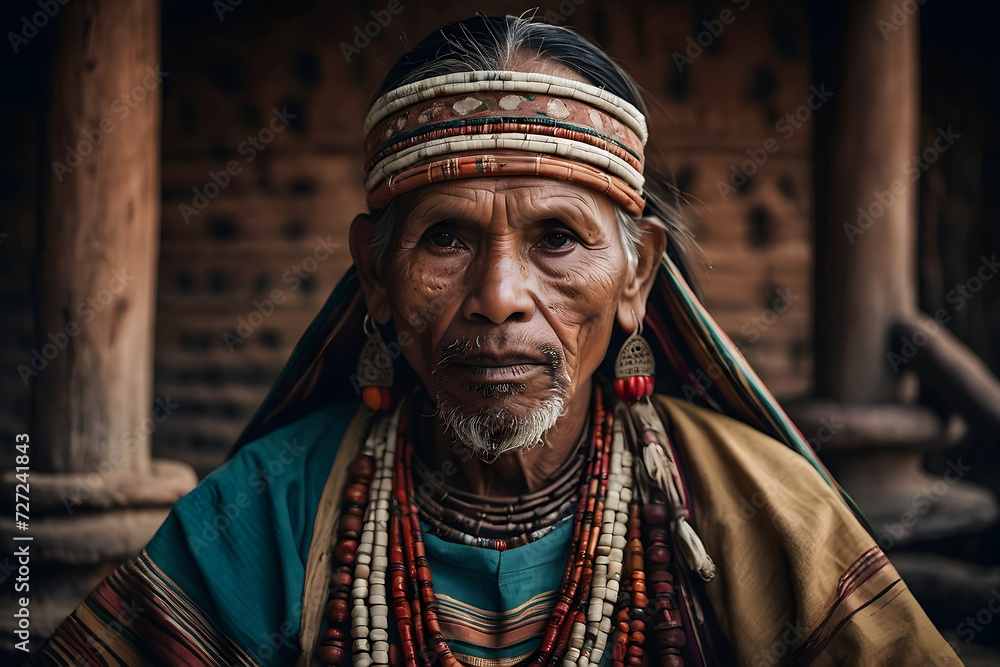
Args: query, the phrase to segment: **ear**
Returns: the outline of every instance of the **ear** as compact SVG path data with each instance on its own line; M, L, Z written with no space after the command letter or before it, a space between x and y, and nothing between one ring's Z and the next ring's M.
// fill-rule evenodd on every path
M645 217L638 221L642 234L641 240L637 247L639 258L635 271L630 276L619 301L616 319L623 330L630 333L636 330L637 326L645 317L647 299L655 282L661 260L666 248L666 232L654 218Z
M372 243L372 238L374 229L370 216L366 214L359 214L354 219L350 228L350 251L357 270L364 298L370 315L380 325L386 325L391 319L391 307L386 286L381 275L380 267L375 266L375 248Z

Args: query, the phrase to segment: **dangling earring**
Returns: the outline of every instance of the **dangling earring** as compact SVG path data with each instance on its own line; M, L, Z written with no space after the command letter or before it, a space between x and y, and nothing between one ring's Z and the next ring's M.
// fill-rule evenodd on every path
M615 375L614 388L618 398L630 404L653 394L655 386L655 360L650 346L641 335L642 324L640 320L635 330L621 347L615 362Z
M366 313L363 324L363 328L368 339L359 357L357 368L357 374L360 385L364 388L362 392L363 402L374 411L391 409L392 403L392 398L390 390L394 382L394 369L392 359L378 329L371 321L370 316Z

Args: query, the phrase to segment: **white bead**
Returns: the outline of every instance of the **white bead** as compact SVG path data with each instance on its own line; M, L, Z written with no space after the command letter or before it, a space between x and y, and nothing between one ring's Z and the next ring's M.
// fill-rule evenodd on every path
M387 630L379 628L373 628L369 636L370 641L375 642L384 642L388 640L389 636Z
M601 620L603 605L603 600L595 599L590 601L587 614L587 623L597 623Z
M388 613L387 607L382 605L380 606L373 606L371 610L372 617L371 624L372 628L387 629L388 625L387 613Z

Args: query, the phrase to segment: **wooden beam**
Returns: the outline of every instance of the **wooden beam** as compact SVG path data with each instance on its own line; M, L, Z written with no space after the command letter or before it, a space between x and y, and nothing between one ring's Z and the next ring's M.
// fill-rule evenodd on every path
M979 357L944 326L924 313L896 321L892 331L892 337L896 344L893 353L897 368L909 367L916 371L922 382L933 389L949 407L967 419L973 428L994 436L1000 433L1000 381Z

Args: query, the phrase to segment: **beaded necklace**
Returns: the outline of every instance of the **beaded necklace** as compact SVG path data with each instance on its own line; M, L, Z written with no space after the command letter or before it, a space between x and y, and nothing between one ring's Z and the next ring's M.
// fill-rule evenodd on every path
M631 412L619 405L613 413L604 409L600 389L595 390L592 410L591 449L579 487L570 552L556 603L537 650L518 663L518 667L562 664L583 667L599 664L610 643L613 667L643 666L647 644L657 645L660 667L677 667L684 664L683 653L687 640L673 583L668 507L644 487L644 505L632 493L637 476L648 482L643 465L636 462L625 438ZM436 614L437 605L423 541L423 530L414 492L414 449L402 403L392 414L381 417L371 429L359 457L350 466L337 533L327 615L329 626L322 635L317 655L323 664L341 666L350 654L356 667L391 665L427 667L438 660L447 667L461 665L448 646ZM390 603L400 644L389 644ZM646 628L652 621L655 639L646 640ZM647 577L653 596L647 596Z
M590 448L582 446L588 439L589 432L585 431L565 464L542 489L515 497L480 497L447 485L440 473L437 480L428 470L418 455L414 454L411 469L415 476L414 484L420 484L412 502L416 504L421 521L430 526L436 535L447 541L500 551L525 545L542 538L572 518L578 499L578 488Z

